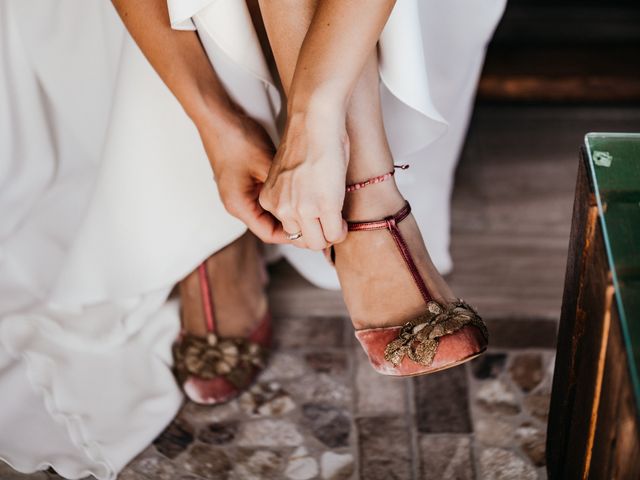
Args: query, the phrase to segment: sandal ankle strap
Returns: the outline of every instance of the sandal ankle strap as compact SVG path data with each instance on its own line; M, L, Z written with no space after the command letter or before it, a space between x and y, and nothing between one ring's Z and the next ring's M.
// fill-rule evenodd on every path
M381 220L371 221L363 221L359 222L347 221L348 229L350 231L364 231L386 229L393 223L397 224L406 218L411 212L411 207L409 202L405 202L405 205L398 211L394 214L387 217Z
M416 285L425 303L428 304L433 298L426 285L420 273L407 244L401 232L398 227L398 223L405 219L411 212L411 206L407 200L404 206L394 214L377 221L351 222L347 221L348 231L367 231L385 229L389 230L404 261L411 274Z

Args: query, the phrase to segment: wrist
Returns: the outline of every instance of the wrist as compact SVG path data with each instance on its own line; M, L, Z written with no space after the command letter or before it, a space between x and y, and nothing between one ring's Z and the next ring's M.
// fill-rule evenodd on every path
M305 107L294 110L288 115L282 142L289 143L293 149L300 146L299 142L302 138L302 149L307 152L316 152L313 154L294 155L290 160L299 163L307 161L337 161L346 170L348 159L349 141L346 128L346 113L338 106L312 102ZM334 152L328 155L317 153ZM339 165L332 163L332 168Z
M230 125L238 121L240 110L226 94L221 95L217 92L205 92L196 97L192 102L184 107L187 114L194 123L199 131L212 130L221 132Z
M325 85L321 87L313 88L297 87L293 84L291 90L287 104L287 113L288 117L301 116L321 117L330 120L342 119L346 118L346 114L348 101L348 92L335 86Z

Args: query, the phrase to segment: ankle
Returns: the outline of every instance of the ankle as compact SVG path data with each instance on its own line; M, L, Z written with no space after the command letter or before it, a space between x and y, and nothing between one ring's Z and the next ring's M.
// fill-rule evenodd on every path
M248 274L254 276L257 271L262 280L263 267L260 249L257 238L248 231L228 245L224 247L206 260L207 270L211 278L225 278L225 283L242 282Z
M394 179L391 178L383 182L372 184L360 189L346 193L343 211L345 219L353 221L377 220L397 212L403 206L406 201L398 189Z

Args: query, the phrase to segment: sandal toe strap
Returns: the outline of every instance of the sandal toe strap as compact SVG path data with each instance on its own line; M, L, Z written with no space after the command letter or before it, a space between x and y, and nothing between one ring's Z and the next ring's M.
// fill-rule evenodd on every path
M175 362L175 368L178 379L182 382L192 375L205 379L211 379L218 376L223 376L237 387L246 384L255 368L264 368L268 348L244 338L235 338L231 339L219 338L214 334L210 333L206 338L186 333L174 346L173 351Z
M434 301L429 302L427 312L415 319L404 324L397 337L386 345L384 352L384 358L396 366L400 364L405 356L418 363L427 366L431 364L436 353L440 337L453 333L467 325L473 325L479 328L484 337L488 342L488 331L484 322L473 307L461 300L444 305Z

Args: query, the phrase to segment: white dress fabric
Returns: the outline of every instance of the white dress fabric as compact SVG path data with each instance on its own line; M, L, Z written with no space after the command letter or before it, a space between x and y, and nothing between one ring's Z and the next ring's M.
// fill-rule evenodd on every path
M204 259L242 234L247 227L224 211L215 188L211 170L194 126L128 35L109 2L94 0L0 0L0 458L23 473L52 467L65 477L111 479L171 421L183 399L171 374L171 345L180 327L177 301L167 299L173 286ZM467 124L485 47L504 8L505 0L398 0L379 41L381 92L385 125L395 159L412 165L396 178L411 203L435 263L441 271L449 271L449 201L453 171ZM196 29L213 65L231 95L278 140L276 118L283 103L269 73L244 0L175 0L168 2L173 29ZM319 253L275 246L274 256L283 255L308 279L321 287L338 288L336 275Z

